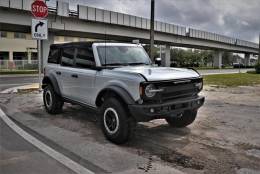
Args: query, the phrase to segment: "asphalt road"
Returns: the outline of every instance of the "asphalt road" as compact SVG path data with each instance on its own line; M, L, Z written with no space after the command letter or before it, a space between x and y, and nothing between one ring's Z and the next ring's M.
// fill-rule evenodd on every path
M36 76L15 76L11 75L13 76L0 76L0 91L4 91L3 90L17 86L25 85L33 83L37 83L38 81L38 77Z
M61 164L44 153L40 151L17 134L10 128L0 119L0 135L1 139L0 144L0 173L3 174L49 174L53 173L58 174L69 174L73 173L71 170L65 167Z
M0 119L0 173L3 174L53 174L51 173L60 174L68 174L75 173L39 150L24 139L10 128ZM8 77L0 77L0 91L13 87L18 86L34 83L38 81L38 77L26 76L20 76L16 77L12 76Z

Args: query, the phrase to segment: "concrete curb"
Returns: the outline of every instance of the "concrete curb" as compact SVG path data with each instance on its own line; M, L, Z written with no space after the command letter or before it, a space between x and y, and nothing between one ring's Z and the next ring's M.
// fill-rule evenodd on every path
M29 85L21 86L10 88L0 92L0 94L7 94L16 93L20 91L24 91L37 90L39 89L39 84L37 83L36 83Z
M5 75L1 75L0 73L0 78L3 77L12 77L10 78L14 77L12 78L19 77L38 77L38 74L15 74Z

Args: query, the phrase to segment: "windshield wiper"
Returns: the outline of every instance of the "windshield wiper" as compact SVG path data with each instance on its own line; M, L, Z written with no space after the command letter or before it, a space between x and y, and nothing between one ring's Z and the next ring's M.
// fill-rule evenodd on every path
M105 66L128 66L130 64L126 63L113 63L109 64L105 64Z
M148 63L138 62L136 63L129 63L129 65L151 65Z
M137 62L135 63L117 63L105 64L105 66L123 66L136 65L151 65L149 63Z

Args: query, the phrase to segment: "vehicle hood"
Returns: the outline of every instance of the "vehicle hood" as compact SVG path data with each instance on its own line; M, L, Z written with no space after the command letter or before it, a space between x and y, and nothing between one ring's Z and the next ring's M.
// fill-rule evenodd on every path
M143 75L148 81L157 81L174 80L178 79L197 78L201 76L196 72L194 70L181 68L162 67L146 66L137 66L135 67L127 66L125 67L115 68L114 71L119 71L123 72L136 73Z

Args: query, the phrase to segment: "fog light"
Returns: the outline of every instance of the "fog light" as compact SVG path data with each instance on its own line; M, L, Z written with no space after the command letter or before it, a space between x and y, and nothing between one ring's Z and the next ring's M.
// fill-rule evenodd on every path
M154 108L150 108L150 112L153 113L155 112L155 109Z

